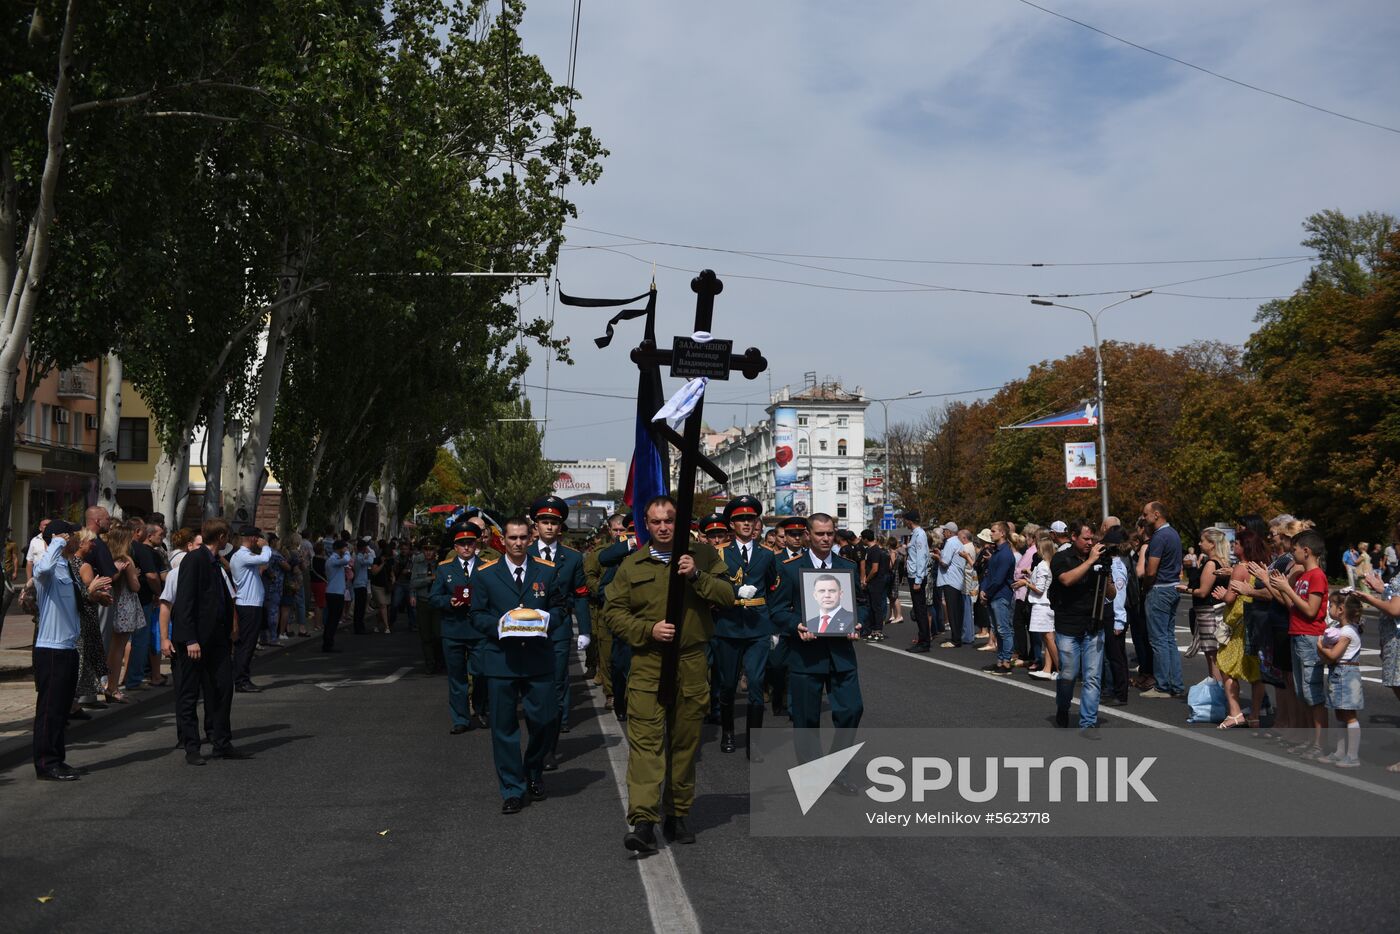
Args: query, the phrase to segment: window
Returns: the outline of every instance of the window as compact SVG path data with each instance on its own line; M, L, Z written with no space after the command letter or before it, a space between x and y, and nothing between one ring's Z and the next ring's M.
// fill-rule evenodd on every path
M841 456L846 456L848 451L848 447L846 439L838 439L837 448L837 453Z
M40 419L38 427L38 440L46 444L51 436L51 430L50 426L52 417L52 405L45 403L41 403L40 408Z
M146 462L149 458L148 419L122 417L119 424L117 453L119 461L129 461Z
M846 415L839 415L837 418L837 425L840 427L844 427L848 426L849 422L849 417Z
M840 493L848 492L848 478L844 477L837 477L837 492Z
M844 504L837 504L837 519L844 520L848 518L847 510L847 506Z
M826 452L828 448L828 441L822 438L819 442L819 450L822 452Z
M800 426L806 426L808 423L808 417L805 415L799 415L797 423Z
M805 439L799 439L799 454L809 454L809 442Z

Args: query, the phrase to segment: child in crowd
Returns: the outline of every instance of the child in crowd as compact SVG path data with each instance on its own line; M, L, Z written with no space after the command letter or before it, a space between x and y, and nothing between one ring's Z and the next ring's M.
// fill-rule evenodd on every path
M1329 611L1330 624L1318 641L1318 653L1329 664L1326 689L1327 707L1333 710L1342 735L1338 740L1334 752L1317 757L1317 761L1333 764L1338 767L1351 768L1359 766L1360 723L1357 712L1365 707L1358 658L1361 647L1360 634L1363 630L1361 600L1354 594L1347 594L1343 601L1334 603Z

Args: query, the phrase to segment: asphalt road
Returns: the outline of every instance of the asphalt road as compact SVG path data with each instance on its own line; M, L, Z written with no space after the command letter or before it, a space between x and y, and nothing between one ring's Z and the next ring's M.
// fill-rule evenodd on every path
M546 778L550 797L514 817L501 816L486 732L449 736L444 681L412 672L391 683L317 687L344 679L383 679L418 663L417 635L344 637L347 653L328 658L299 648L270 660L257 672L265 693L236 696L234 741L256 758L189 768L174 746L173 717L163 712L115 723L72 749L68 760L93 772L75 784L36 783L28 764L0 773L0 930L57 932L123 929L238 931L567 931L1008 930L1251 930L1325 925L1360 930L1390 929L1400 909L1400 890L1384 880L1400 859L1400 835L1358 838L780 838L750 835L747 764L742 754L722 755L707 727L692 823L700 841L638 862L621 848L624 812L614 769L624 761L618 729L596 689L576 689L576 727L560 745L567 763ZM859 646L866 726L1048 726L1053 705L1047 694L898 652L907 625L892 627L887 647ZM1400 759L1400 703L1368 694L1364 755L1373 762ZM1127 710L1166 723L1185 719L1181 703L1135 699ZM972 669L986 662L990 653L934 650L933 660ZM1292 796L1279 802L1280 813L1318 804ZM1371 766L1366 779L1383 784L1388 776ZM1105 729L1129 727L1107 715Z

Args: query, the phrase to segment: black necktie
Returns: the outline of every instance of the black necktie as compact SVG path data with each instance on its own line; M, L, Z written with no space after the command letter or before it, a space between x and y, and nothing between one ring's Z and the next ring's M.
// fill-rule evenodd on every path
M547 546L543 546L543 559L547 561L552 561L552 554L551 549Z
M514 574L515 572L516 583L518 588L523 587L523 578L524 570L523 566L515 568Z
M743 567L747 570L750 561L749 546L746 544L741 547L741 558Z

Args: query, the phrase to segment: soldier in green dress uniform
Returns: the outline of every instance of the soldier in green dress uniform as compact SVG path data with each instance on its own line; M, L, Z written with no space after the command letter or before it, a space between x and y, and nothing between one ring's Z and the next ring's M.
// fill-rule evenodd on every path
M736 590L735 606L716 614L715 654L718 662L721 723L721 753L736 751L735 728L736 694L741 671L746 675L748 692L746 714L750 757L753 752L752 731L762 727L764 715L763 691L772 638L778 633L771 618L768 604L779 584L778 565L773 553L761 546L757 536L761 529L762 504L755 497L745 495L733 499L726 505L724 516L734 531L734 542L722 551Z
M505 520L503 531L505 552L500 560L484 564L473 574L470 597L472 623L481 639L479 671L487 681L493 754L505 814L519 813L527 799L540 802L546 798L542 774L558 733L558 706L554 683L554 651L551 643L556 629L568 626L567 609L569 599L552 563L528 554L531 536L529 520L519 517ZM517 704L523 711L529 732L522 757Z
M558 733L570 732L571 693L569 679L569 660L575 650L586 650L592 639L591 617L588 599L589 590L584 576L582 554L564 545L562 537L569 506L560 498L551 494L533 503L530 516L534 522L537 539L529 548L529 553L552 565L569 601L563 612L565 625L552 629L551 639L555 657L554 675L559 715ZM557 750L553 749L546 770L557 768ZM571 620L577 623L577 639L575 643Z
M663 830L672 841L691 844L696 839L685 823L694 800L695 762L709 690L705 647L713 635L712 607L731 607L735 595L723 559L715 549L701 541L676 561L685 593L680 628L666 619L671 553L677 533L675 502L666 496L651 499L643 513L651 541L625 559L608 588L606 612L616 639L632 650L630 677L627 684L628 792L628 821L634 828L624 836L624 846L638 853L652 852L656 847L654 826L662 816L663 800L668 804ZM675 702L668 710L658 700L663 649L679 635L679 661Z
M482 638L471 622L469 599L471 579L481 563L476 553L478 529L470 522L457 525L449 534L453 542L454 553L438 564L429 597L430 605L437 610L443 652L446 662L450 709L452 721L451 733L455 735L467 732L477 726L484 726L487 702L486 685L476 664Z

